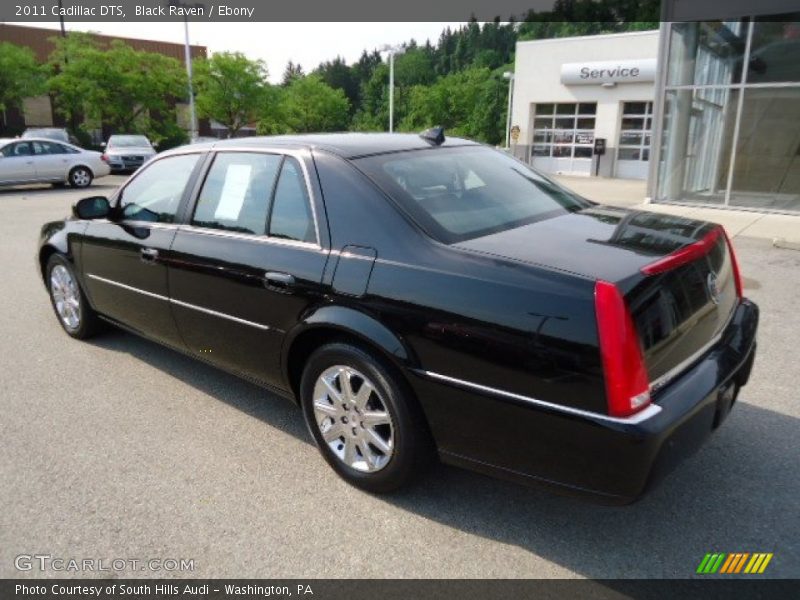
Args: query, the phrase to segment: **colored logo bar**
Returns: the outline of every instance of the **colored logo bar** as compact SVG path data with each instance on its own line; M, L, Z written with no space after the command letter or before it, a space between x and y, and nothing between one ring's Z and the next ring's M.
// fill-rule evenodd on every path
M773 553L707 553L697 568L696 573L701 574L737 574L741 573L748 574L762 574L773 557Z

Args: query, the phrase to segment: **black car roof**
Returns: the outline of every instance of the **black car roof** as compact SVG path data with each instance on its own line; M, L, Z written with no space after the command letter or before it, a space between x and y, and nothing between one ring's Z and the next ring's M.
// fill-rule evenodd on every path
M208 144L208 147L219 148L269 147L278 145L323 150L348 159L383 153L436 147L415 134L363 133L333 133L331 134L316 134L251 137L228 139ZM477 143L461 138L447 138L441 147L477 145Z

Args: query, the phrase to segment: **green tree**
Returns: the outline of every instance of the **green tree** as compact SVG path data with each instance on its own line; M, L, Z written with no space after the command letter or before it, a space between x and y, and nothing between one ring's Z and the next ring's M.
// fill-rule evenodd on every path
M30 49L22 47L3 41L0 45L0 111L4 111L11 107L20 106L23 98L39 95L45 91L45 74L41 67L37 64L35 56Z
M332 88L323 82L319 76L311 75L302 78L298 78L291 82L284 91L281 105L280 113L289 131L296 132L318 132L347 130L349 123L349 103L342 90Z
M86 36L71 36L56 39L56 49L50 60L58 65L58 70L48 81L49 90L57 97L57 108L69 117L81 114L94 124L105 125L118 132L140 132L148 134L156 141L173 134L173 126L176 120L173 100L184 95L186 88L185 72L177 60L160 54L135 50L117 39L107 48L102 48Z
M255 121L263 104L263 94L266 86L267 68L261 60L250 60L240 53L223 52L215 54L209 59L195 60L195 67L197 96L196 103L199 115L215 120L227 128L230 136L234 136L243 127Z
M281 85L285 87L292 83L296 79L304 77L304 72L302 67L300 64L296 64L289 60L285 69L282 77L282 81Z

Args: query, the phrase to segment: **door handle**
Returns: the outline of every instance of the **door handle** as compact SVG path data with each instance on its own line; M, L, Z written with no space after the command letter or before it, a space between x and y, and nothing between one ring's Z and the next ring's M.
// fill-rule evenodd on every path
M265 272L264 279L264 283L265 287L279 291L289 291L295 284L295 279L293 275L281 272L270 272Z
M158 250L151 248L142 248L140 251L140 257L143 262L150 263L155 263L158 258L159 254Z

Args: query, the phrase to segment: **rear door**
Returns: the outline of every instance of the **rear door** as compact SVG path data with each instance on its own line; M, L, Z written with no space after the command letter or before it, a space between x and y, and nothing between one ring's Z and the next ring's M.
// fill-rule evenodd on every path
M0 183L9 183L29 181L34 181L36 178L36 174L33 157L33 150L29 141L9 143L1 149L2 158L0 158Z
M41 180L63 179L66 175L66 171L70 156L65 152L64 147L57 143L44 141L31 141L34 153L34 165L36 170L37 178Z
M81 263L87 290L93 305L97 311L157 340L179 348L183 348L169 305L166 258L176 232L176 218L182 205L186 201L188 185L203 158L199 152L167 156L150 164L131 179L121 190L117 196L111 219L90 221L82 244Z
M309 157L299 154L230 151L217 153L209 168L188 223L180 227L173 243L169 274L172 308L182 337L193 352L206 360L276 387L283 387L280 372L280 351L286 330L296 323L308 305L321 297L320 283L328 254L319 235L315 192L308 174L313 165Z

